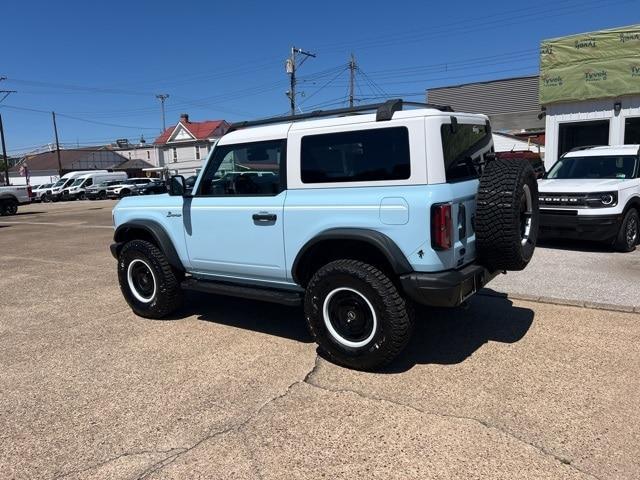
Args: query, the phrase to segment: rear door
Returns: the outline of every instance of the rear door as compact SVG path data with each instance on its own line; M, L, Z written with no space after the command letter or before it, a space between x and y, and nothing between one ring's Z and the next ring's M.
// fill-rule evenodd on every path
M440 138L443 152L445 181L449 185L451 198L454 248L450 252L446 262L450 268L456 268L475 260L475 233L474 229L477 193L480 174L484 164L484 155L493 149L493 144L490 126L480 118L462 117L452 117L440 126Z

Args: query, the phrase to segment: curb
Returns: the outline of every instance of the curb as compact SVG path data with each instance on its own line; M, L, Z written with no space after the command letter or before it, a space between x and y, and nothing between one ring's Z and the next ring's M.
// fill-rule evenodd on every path
M627 313L640 313L640 306L620 305L601 302L584 301L544 296L539 296L524 294L504 293L484 290L480 290L477 295L493 297L504 298L540 303L594 309Z

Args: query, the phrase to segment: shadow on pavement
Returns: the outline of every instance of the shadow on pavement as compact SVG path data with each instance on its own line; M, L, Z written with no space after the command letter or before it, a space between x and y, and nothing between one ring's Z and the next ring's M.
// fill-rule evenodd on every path
M455 308L451 309L419 307L416 313L416 322L413 336L409 345L399 358L381 372L384 373L402 373L417 364L431 364L450 365L462 362L489 341L505 343L515 343L524 337L532 324L535 312L527 308L515 307L511 301L496 294L491 296L477 295L470 300L467 308Z
M417 307L416 321L412 340L404 352L390 365L380 373L400 373L408 370L417 364L436 364L447 365L461 363L489 341L508 343L515 343L524 337L532 324L535 313L530 309L514 306L510 300L486 288L486 295L476 295L470 300L467 308L439 308ZM195 315L201 320L286 338L309 344L312 340L307 328L302 309L237 298L212 295L189 290L186 294L184 307L175 315L175 319Z
M271 303L214 295L194 291L190 291L185 294L184 306L174 318L183 318L187 316L196 315L201 320L286 338L305 343L311 343L312 339L307 329L302 308L293 308Z
M583 252L610 253L615 251L612 246L606 243L583 240L557 239L539 239L537 246L545 248L560 250L566 250Z
M31 215L35 215L47 213L43 211L30 211L28 212L18 212L11 216L16 216Z

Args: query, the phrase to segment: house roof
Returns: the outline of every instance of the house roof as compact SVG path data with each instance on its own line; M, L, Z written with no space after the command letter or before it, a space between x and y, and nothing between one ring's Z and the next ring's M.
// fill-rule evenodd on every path
M72 170L107 169L125 162L127 159L121 155L111 150L101 147L85 147L77 149L64 149L60 150L60 155L61 165L63 170ZM56 151L49 151L25 156L24 161L9 170L15 173L25 162L31 172L47 170L58 170L58 163Z
M186 122L182 120L179 123L168 128L158 137L155 139L154 144L158 145L162 145L167 143L178 126L181 125L197 140L204 140L213 136L217 129L221 126L226 126L227 122L223 120L211 120L199 122L192 122L190 121Z
M116 170L139 169L151 168L155 166L145 160L139 159L129 159L123 163L118 165L113 168Z

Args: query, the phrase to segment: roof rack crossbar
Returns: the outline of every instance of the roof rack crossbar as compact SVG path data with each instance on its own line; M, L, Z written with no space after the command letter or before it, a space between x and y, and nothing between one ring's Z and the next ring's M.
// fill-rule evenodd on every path
M303 120L315 118L320 118L364 112L372 111L376 111L376 121L386 121L391 120L395 112L403 109L403 106L417 106L425 108L433 108L441 111L452 112L451 106L444 106L415 102L406 102L401 99L392 99L381 103L362 105L351 107L327 110L318 110L306 113L287 116L272 117L258 120L235 122L230 125L229 132L242 128Z

